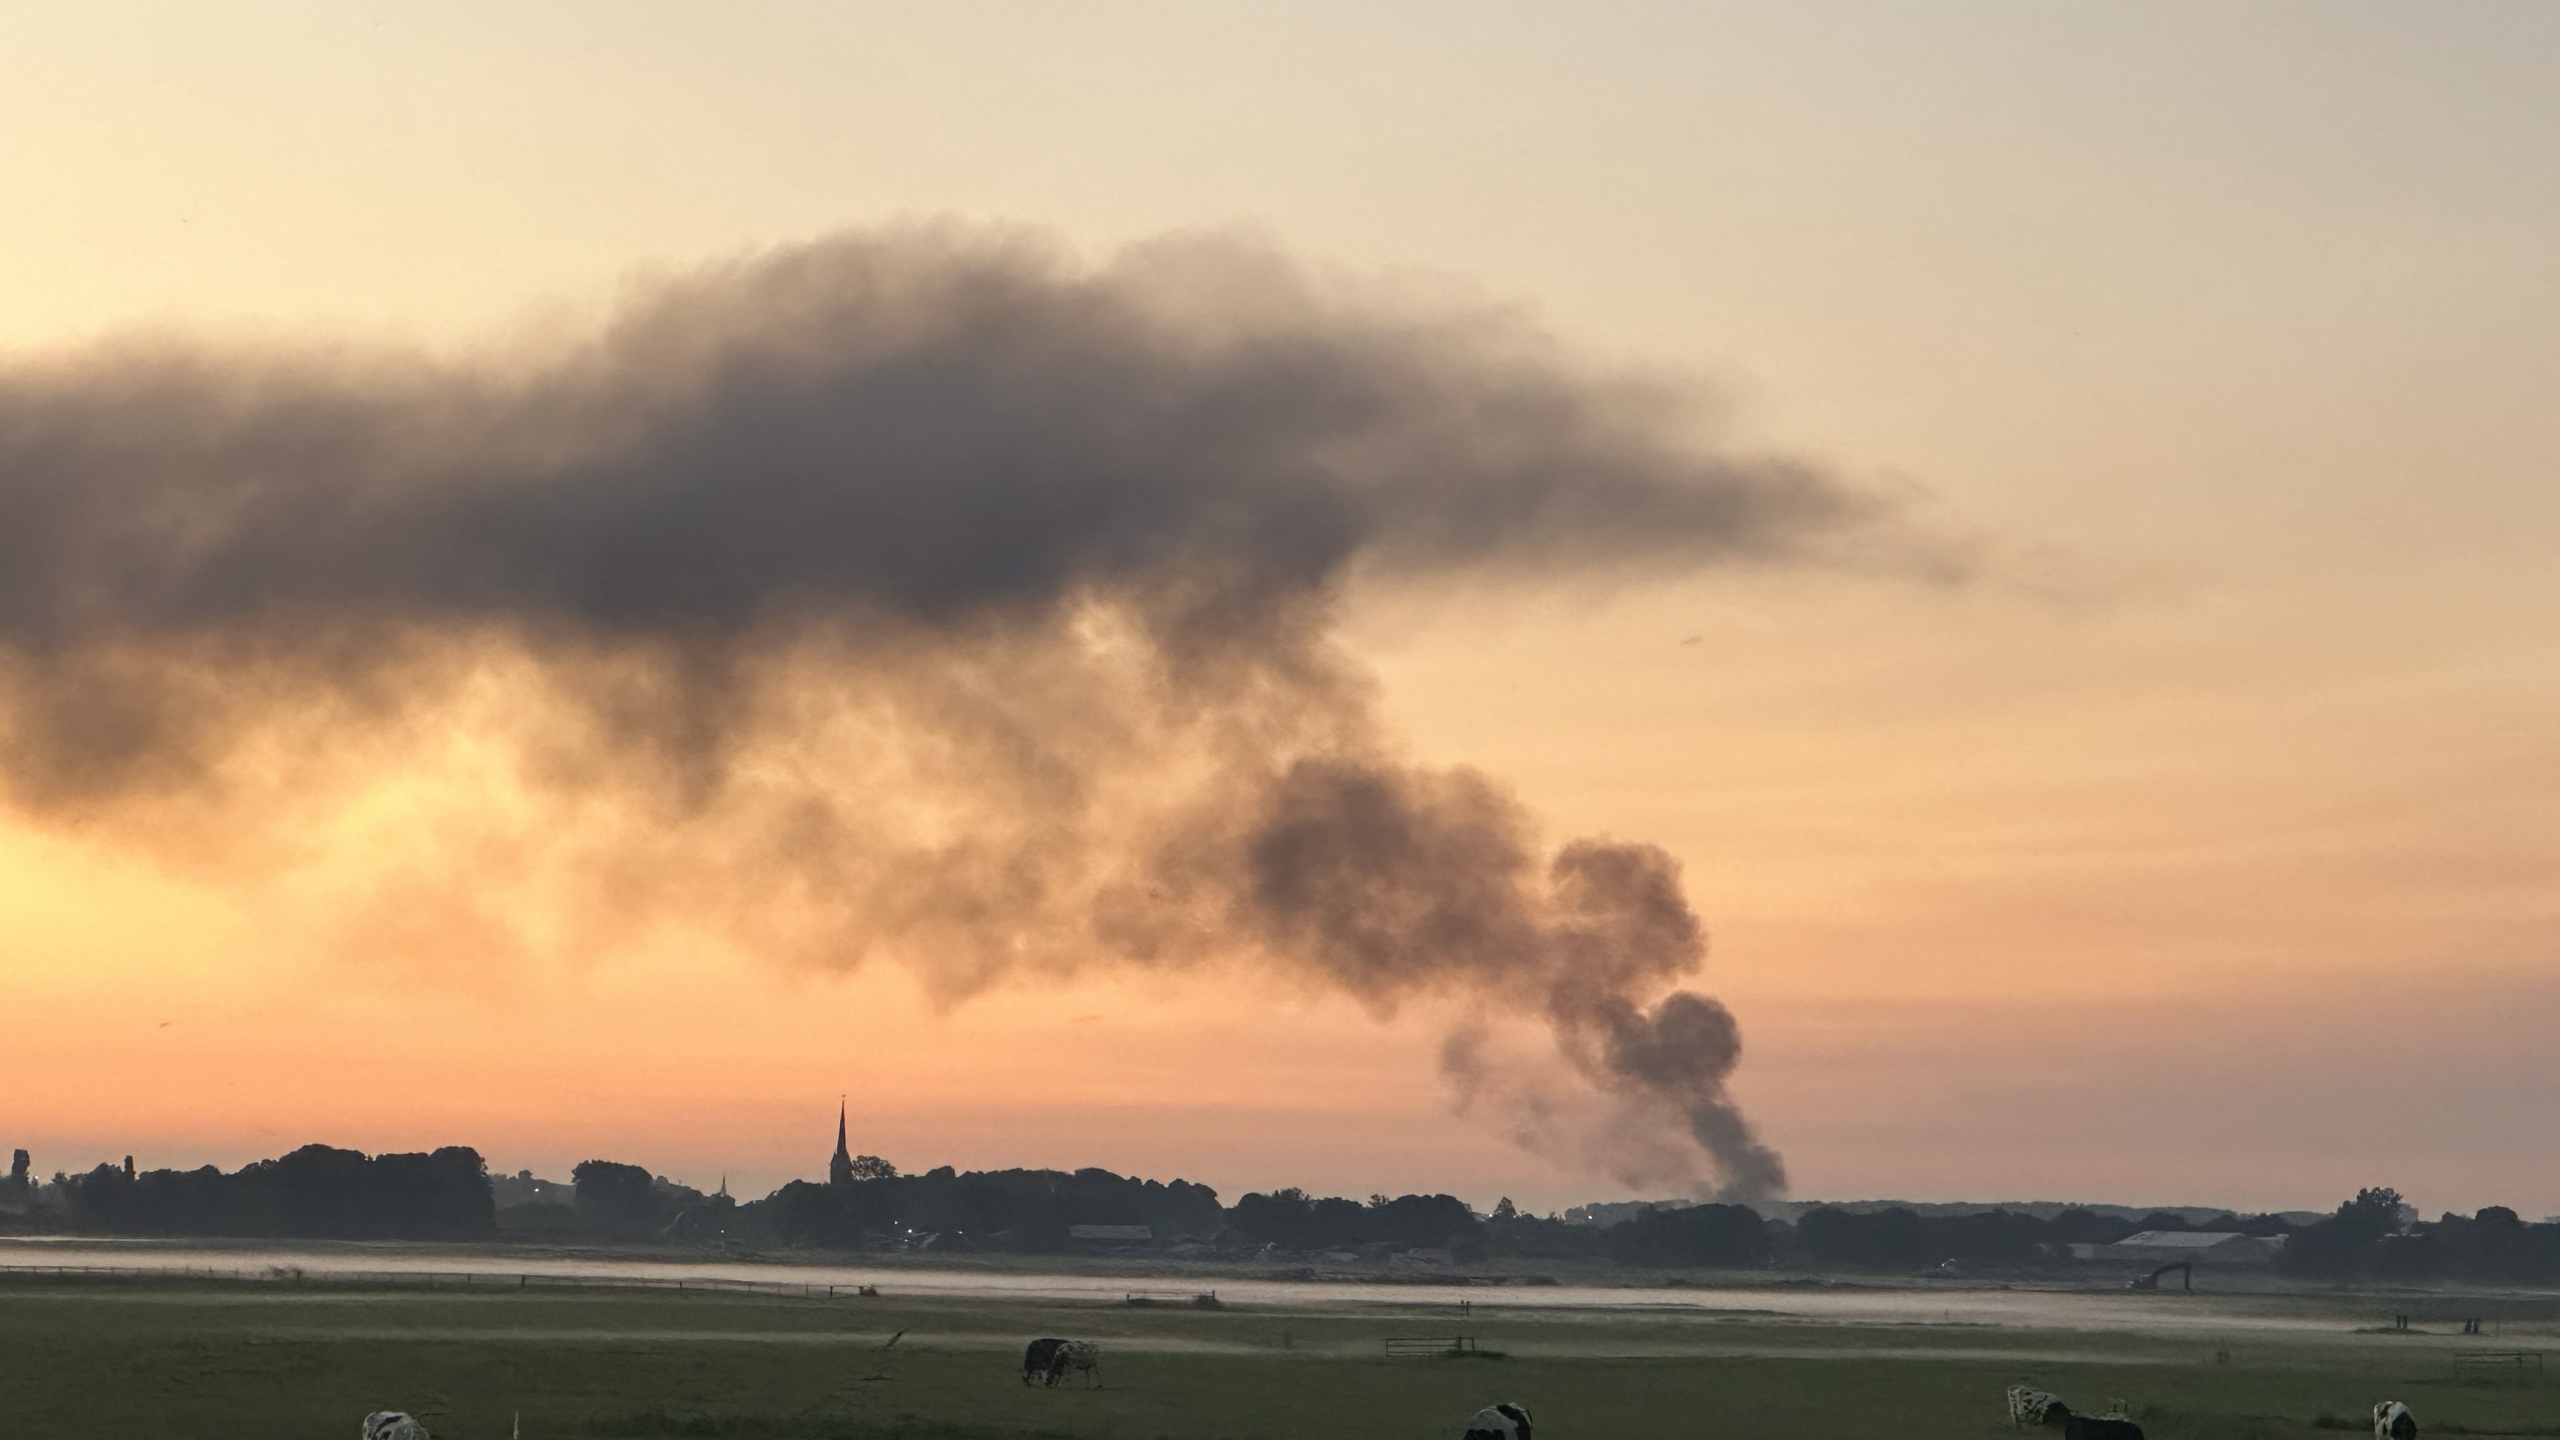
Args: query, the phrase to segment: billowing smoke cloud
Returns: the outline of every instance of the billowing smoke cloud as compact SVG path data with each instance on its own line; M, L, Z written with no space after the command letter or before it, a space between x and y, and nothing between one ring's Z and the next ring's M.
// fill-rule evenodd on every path
M1705 943L1669 857L1649 846L1578 840L1543 860L1519 805L1483 776L1408 767L1375 730L1367 683L1332 646L1333 608L1347 582L1505 567L1535 574L1812 560L1876 518L1874 505L1804 466L1718 455L1678 390L1591 373L1511 318L1350 297L1245 244L1169 242L1083 268L1022 237L922 230L836 239L658 283L578 346L460 362L335 350L135 344L13 364L0 374L0 776L25 814L109 827L191 806L234 835L349 793L386 756L505 754L504 798L446 816L438 892L487 913L523 874L572 875L600 925L678 916L813 964L905 963L954 998L1036 967L1241 961L1281 967L1384 1011L1426 994L1545 1023L1559 1058L1657 1151L1666 1126L1694 1147L1699 1181L1747 1196L1784 1183L1725 1090L1739 1035L1721 1005L1675 986L1700 968ZM1445 1067L1464 1093L1485 1073L1467 1033Z

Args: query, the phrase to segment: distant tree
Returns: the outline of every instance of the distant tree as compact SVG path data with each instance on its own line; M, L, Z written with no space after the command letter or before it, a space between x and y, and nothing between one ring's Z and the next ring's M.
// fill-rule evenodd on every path
M1897 1206L1862 1215L1833 1207L1821 1207L1805 1213L1797 1223L1797 1246L1803 1256L1817 1263L1861 1270L1905 1270L1933 1264L1948 1257L1933 1244L1927 1224L1914 1211Z
M2047 1224L2049 1243L2066 1245L2075 1243L2098 1244L2112 1243L2133 1232L2134 1227L2124 1220L2100 1214L2085 1207L2073 1206L2058 1212Z
M1766 1263L1771 1249L1767 1224L1757 1212L1746 1206L1709 1204L1673 1209L1649 1209L1606 1231L1612 1256L1621 1263L1661 1267L1754 1267Z
M494 1208L484 1162L475 1149L451 1146L431 1153L375 1156L313 1144L272 1160L256 1161L229 1175L210 1165L187 1171L162 1169L139 1173L106 1165L62 1184L74 1229L87 1233L360 1239L469 1240L494 1234Z
M1226 1225L1214 1189L1178 1180L1168 1183L1122 1176L1096 1167L1076 1171L1024 1170L961 1173L946 1165L920 1175L898 1175L883 1163L886 1173L860 1184L826 1185L792 1182L735 1218L742 1227L765 1225L785 1244L847 1249L929 1243L934 1250L1059 1251L1073 1246L1073 1225L1146 1225L1159 1240L1214 1238Z
M243 1167L249 1201L270 1233L338 1238L373 1238L377 1227L369 1213L372 1208L371 1159L359 1151L316 1144L304 1146L274 1160Z
M601 1235L627 1237L650 1234L666 1220L649 1171L643 1167L591 1158L573 1168L574 1208L581 1228Z
M2034 1263L2049 1254L2051 1226L2031 1215L1998 1209L1985 1212L1939 1218L1927 1223L1932 1249L1943 1259L1953 1259L1970 1264L2015 1265Z
M1606 1252L1613 1229L1596 1225L1570 1224L1554 1217L1542 1218L1519 1210L1506 1198L1479 1228L1477 1243L1462 1253L1469 1259L1488 1253L1529 1257L1593 1257Z
M1372 1207L1357 1238L1363 1243L1381 1242L1409 1247L1458 1249L1472 1242L1482 1223L1464 1202L1446 1194L1408 1195Z
M2322 1278L2343 1278L2384 1268L2403 1276L2434 1261L2426 1246L2405 1255L2392 1257L2385 1267L2382 1241L2399 1236L2403 1228L2401 1213L2404 1202L2400 1193L2390 1187L2366 1187L2340 1206L2331 1216L2293 1234L2278 1258L2279 1267L2291 1273Z
M1320 1249L1326 1238L1317 1222L1314 1200L1298 1187L1287 1187L1267 1193L1249 1193L1240 1198L1230 1213L1233 1226L1248 1242L1297 1249Z
M852 1157L849 1174L854 1180L880 1180L897 1178L898 1172L893 1164L877 1156L865 1154Z
M253 1163L226 1179L206 1170L180 1178L163 1171L144 1177L146 1193L192 1209L199 1218L194 1232L362 1239L477 1239L495 1233L494 1203L483 1157L470 1147L446 1147L431 1153L390 1153L369 1157L357 1151L310 1144L273 1160Z
M2406 1203L2399 1191L2389 1187L2369 1187L2360 1190L2354 1198L2343 1205L2338 1213L2341 1219L2350 1219L2361 1228L2368 1228L2377 1236L2397 1233L2403 1228L2402 1213Z
M1248 1194L1239 1201L1229 1216L1234 1228L1249 1242L1304 1251L1377 1243L1428 1248L1459 1248L1473 1244L1482 1224L1462 1201L1447 1195L1386 1197L1374 1194L1366 1205L1340 1197L1314 1199L1295 1187L1266 1194Z
M94 1234L132 1233L134 1181L125 1170L103 1162L86 1174L68 1179L66 1189L72 1227L78 1232Z
M2279 1214L2263 1213L2247 1215L2236 1215L2215 1227L2259 1237L2268 1237L2288 1234L2297 1227Z

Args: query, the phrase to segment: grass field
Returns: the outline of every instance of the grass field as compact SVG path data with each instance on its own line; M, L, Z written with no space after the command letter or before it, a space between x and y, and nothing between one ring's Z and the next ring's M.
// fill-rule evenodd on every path
M2335 1440L2384 1395L2410 1401L2427 1433L2560 1435L2560 1382L2457 1375L2457 1350L2560 1348L2560 1299L2465 1300L2433 1309L2492 1316L2494 1337L2370 1333L2389 1301L2348 1297L2159 1297L2161 1325L2075 1325L2072 1296L2056 1296L2048 1324L1845 1323L1748 1306L1531 1308L1480 1295L1466 1316L1438 1298L1407 1303L1194 1307L898 1295L837 1300L601 1288L530 1292L95 1278L0 1278L0 1436L349 1437L367 1410L402 1407L425 1417L439 1440L500 1440L519 1419L524 1438L645 1435L876 1436L1450 1440L1481 1404L1515 1398L1533 1409L1542 1440L1649 1440L1653 1437L1995 1437L2009 1434L2000 1391L2024 1379L2091 1410L2121 1396L2154 1440ZM1105 1347L1100 1389L1027 1390L1014 1378L1022 1342L1042 1334L1096 1339ZM1384 1338L1467 1334L1489 1353L1479 1358L1386 1359Z

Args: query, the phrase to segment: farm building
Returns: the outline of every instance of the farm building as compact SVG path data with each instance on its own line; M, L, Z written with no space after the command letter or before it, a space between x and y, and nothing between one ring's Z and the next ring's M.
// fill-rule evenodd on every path
M2153 1265L2182 1263L2236 1265L2271 1263L2283 1246L2283 1237L2257 1237L2236 1232L2214 1231L2144 1231L2112 1244L2074 1244L2071 1248L2075 1259L2146 1263Z

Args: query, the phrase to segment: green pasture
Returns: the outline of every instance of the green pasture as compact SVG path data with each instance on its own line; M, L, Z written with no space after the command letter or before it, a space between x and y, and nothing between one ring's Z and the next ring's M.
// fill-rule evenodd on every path
M1538 1309L1479 1299L1463 1317L1448 1303L1223 1308L958 1298L791 1299L765 1295L610 1289L508 1292L92 1278L0 1279L0 1435L350 1440L369 1409L419 1412L441 1440L598 1436L1092 1437L1096 1440L1450 1440L1481 1404L1513 1398L1532 1407L1542 1440L1831 1437L1989 1440L2009 1434L2000 1391L2024 1379L2090 1410L2121 1397L2154 1440L2341 1440L2383 1395L2410 1401L2429 1434L2560 1435L2560 1385L2529 1373L2488 1379L2456 1372L2459 1349L2560 1347L2560 1301L2497 1301L2500 1338L2368 1333L2381 1304L2349 1300L2188 1301L2196 1323L2174 1335L2011 1325L1821 1323L1748 1309ZM1038 1334L1093 1338L1105 1348L1100 1389L1027 1390L1014 1378L1022 1342ZM1474 1358L1385 1359L1384 1339L1464 1334L1488 1353ZM2297 1322L2275 1332L2244 1323L2273 1312Z

